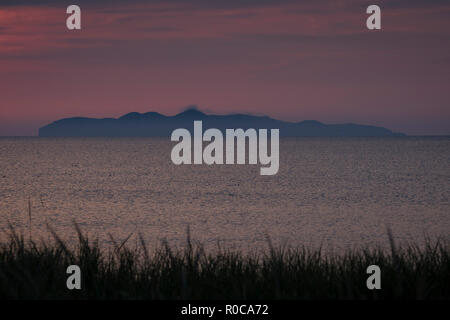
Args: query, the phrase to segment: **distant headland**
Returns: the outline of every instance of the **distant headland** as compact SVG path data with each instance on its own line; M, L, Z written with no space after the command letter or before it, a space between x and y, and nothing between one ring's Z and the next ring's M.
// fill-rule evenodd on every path
M95 118L77 117L58 120L40 128L39 137L170 137L172 131L178 128L185 128L193 130L193 120L202 120L205 128L216 128L223 130L229 128L280 129L280 136L289 137L372 137L395 136L406 136L402 133L397 133L383 127L354 124L326 124L313 120L309 120L298 122L290 122L274 119L267 116L257 116L246 114L238 114L222 115L206 114L193 107L173 116L168 116L155 112L140 113L132 112L117 118Z

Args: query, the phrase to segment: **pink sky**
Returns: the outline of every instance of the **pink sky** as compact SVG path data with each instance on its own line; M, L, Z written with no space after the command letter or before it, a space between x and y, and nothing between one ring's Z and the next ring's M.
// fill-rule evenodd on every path
M419 135L450 134L450 6L444 1L378 1L382 11L382 31L368 31L365 26L365 9L371 2L346 0L339 1L323 0L305 2L284 0L239 1L235 0L149 1L105 1L99 0L79 1L82 12L82 31L67 31L65 7L56 1L35 1L41 5L22 5L20 1L7 1L0 5L0 135L36 135L39 127L60 118L73 116L116 117L132 111L156 111L166 114L175 114L188 105L195 104L201 109L213 113L247 112L292 121L313 119L328 123L351 122L384 126L395 131Z

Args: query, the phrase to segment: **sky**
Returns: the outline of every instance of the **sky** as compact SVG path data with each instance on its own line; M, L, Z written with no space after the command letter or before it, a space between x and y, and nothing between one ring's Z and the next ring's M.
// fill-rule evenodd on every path
M287 0L127 0L104 0L42 1L0 0L0 136L37 135L38 128L60 118L77 116L92 117L118 117L132 111L142 112L155 111L172 116L191 104L208 113L228 114L235 112L269 116L287 121L318 120L325 123L356 123L383 126L395 131L415 135L450 135L450 1L426 0L317 0L313 1ZM79 4L82 14L82 30L69 31L66 27L66 9L69 4ZM381 30L367 30L366 25L366 7L375 3L381 7Z

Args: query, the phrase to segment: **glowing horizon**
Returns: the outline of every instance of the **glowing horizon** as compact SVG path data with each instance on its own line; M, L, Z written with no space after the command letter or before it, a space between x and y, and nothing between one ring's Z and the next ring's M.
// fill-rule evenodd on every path
M134 0L124 4L99 0L79 2L83 16L82 30L73 32L65 28L65 5L49 0L33 6L22 5L20 1L5 1L0 8L0 135L36 135L38 128L58 119L75 116L92 117L117 117L127 113L156 111L165 114L174 114L193 104L210 113L251 113L289 121L316 120L326 123L355 123L382 126L394 131L415 135L450 135L450 130L450 5L442 1L380 1L383 27L381 31L370 31L365 28L367 2L322 0L307 4L296 1L250 1L246 6L240 1L144 1Z

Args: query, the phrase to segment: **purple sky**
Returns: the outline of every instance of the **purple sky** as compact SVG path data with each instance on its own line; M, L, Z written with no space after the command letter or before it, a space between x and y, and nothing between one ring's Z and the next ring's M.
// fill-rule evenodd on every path
M377 125L414 135L450 135L450 1L403 0L393 1L318 0L314 1L264 0L119 1L85 0L73 1L82 8L82 31L67 31L65 23L67 6L59 1L37 1L3 0L0 4L0 135L36 135L39 127L60 118L73 116L116 117L132 111L155 111L172 115L192 104L210 113L248 112L293 121L313 119L328 123L356 123ZM382 8L382 31L368 31L365 25L367 6L375 3Z

